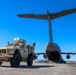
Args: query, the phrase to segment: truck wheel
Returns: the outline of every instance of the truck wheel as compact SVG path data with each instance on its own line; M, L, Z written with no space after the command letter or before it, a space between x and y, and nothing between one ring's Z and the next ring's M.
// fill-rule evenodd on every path
M19 67L20 63L20 61L21 59L19 54L15 54L15 56L14 57L10 59L10 63L11 67Z
M2 63L3 62L0 62L0 67Z
M33 57L29 57L27 63L28 66L32 66L33 62Z

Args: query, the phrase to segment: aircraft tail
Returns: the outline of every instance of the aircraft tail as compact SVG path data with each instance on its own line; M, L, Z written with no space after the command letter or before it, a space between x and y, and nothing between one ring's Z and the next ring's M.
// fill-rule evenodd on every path
M18 17L23 18L30 18L37 19L48 20L49 26L49 32L50 42L54 43L53 42L52 29L52 27L51 20L64 16L72 13L76 13L76 8L72 8L74 9L70 9L59 12L53 13L50 14L47 8L47 14L17 14Z
M52 26L50 14L48 10L48 8L46 11L48 19L49 30L49 34L50 42L53 43L53 39L52 30Z
M49 15L51 19L52 20L60 17L74 13L76 13L76 8L71 8L73 9L70 9L58 12L54 13L51 13L51 15L47 9L47 12ZM30 13L32 14L17 14L18 17L23 18L30 18L37 19L48 20L47 14L36 14Z

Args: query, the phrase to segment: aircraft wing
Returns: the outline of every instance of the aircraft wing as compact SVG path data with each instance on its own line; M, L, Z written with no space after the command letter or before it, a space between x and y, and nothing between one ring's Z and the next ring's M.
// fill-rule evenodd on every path
M74 54L72 55L76 54L76 52L61 52L61 54ZM37 55L42 55L40 54L44 55L46 53L41 52L39 53L34 53Z
M61 52L61 54L74 54L72 55L76 54L76 52Z
M46 53L41 52L40 53L36 53L34 54L39 55L43 54L44 55Z
M52 13L50 14L49 12L50 19L51 17L51 20L64 16L72 13L76 13L76 8L71 9L65 10L60 12ZM48 14L17 14L18 17L23 18L28 18L39 19L48 20Z

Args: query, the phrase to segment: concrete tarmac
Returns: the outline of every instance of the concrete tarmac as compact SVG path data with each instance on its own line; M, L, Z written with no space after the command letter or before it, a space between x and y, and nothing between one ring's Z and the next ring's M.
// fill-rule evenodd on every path
M49 63L50 64L44 63L34 63L32 67L30 66L26 66L28 65L24 62L21 62L20 67L16 68L13 68L11 67L9 62L3 62L3 63L0 68L0 75L76 75L76 64L63 64Z

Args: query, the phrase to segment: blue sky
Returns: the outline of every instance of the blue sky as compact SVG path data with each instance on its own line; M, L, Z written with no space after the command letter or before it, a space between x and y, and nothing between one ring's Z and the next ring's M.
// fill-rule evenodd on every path
M48 9L50 13L56 12L68 9L75 8L76 8L76 0L0 0L0 46L5 46L9 40L10 44L11 43L13 42L13 38L18 37L26 40L26 43L29 44L32 42L35 42L36 43L35 52L45 52L45 47L47 43L48 41L49 43L48 27L48 21L43 20L31 19L26 19L28 18L23 19L19 18L16 14L20 14L25 13L25 14L29 13L44 14L46 13L46 9ZM76 52L76 13L74 13L69 15L53 20L52 21L53 37L54 42L60 46L62 52ZM72 56L70 60L75 60L76 62L76 56L70 55ZM39 58L39 59L43 59L41 55ZM63 58L66 59L64 54Z

